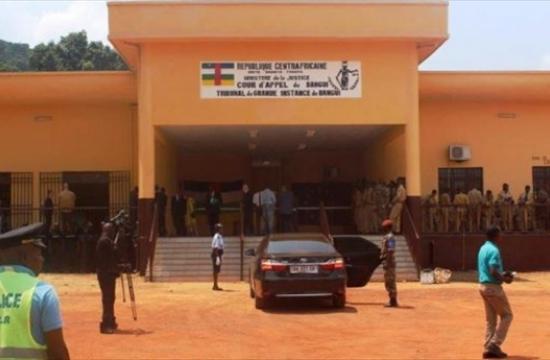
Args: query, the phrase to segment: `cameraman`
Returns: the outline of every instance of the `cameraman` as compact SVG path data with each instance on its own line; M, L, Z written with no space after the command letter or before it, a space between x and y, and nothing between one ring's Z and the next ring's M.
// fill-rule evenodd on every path
M509 272L504 272L500 250L498 245L501 241L501 232L498 227L494 226L489 228L486 234L487 240L481 247L478 254L478 267L480 287L480 293L484 302L486 317L486 327L485 350L483 354L483 358L506 358L507 354L503 352L500 348L505 339L513 318L512 311L506 295L502 286L503 282L509 284L513 281L513 274ZM501 318L497 328L497 316Z
M102 295L102 302L103 310L102 321L100 324L100 333L107 334L113 334L118 327L114 313L115 291L116 280L119 275L118 263L116 254L116 250L114 241L115 233L115 227L113 223L109 222L103 224L102 233L98 241L96 249L96 257L97 275Z

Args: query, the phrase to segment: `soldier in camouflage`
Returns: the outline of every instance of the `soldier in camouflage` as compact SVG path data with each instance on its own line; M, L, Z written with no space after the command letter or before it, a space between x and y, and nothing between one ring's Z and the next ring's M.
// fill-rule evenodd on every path
M381 258L384 271L384 275L385 287L389 297L389 303L384 306L388 307L398 307L397 299L396 276L396 263L395 258L396 240L392 230L394 225L391 220L388 219L383 221L382 226L384 233L381 254Z

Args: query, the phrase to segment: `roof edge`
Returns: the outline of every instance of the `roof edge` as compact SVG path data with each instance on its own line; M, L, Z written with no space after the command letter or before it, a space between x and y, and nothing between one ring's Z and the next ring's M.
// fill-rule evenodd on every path
M429 5L439 5L448 6L448 0L111 0L107 2L107 6L120 6L143 5L152 5L156 6L169 5L255 5L259 4L282 5L327 5L331 4L344 5Z

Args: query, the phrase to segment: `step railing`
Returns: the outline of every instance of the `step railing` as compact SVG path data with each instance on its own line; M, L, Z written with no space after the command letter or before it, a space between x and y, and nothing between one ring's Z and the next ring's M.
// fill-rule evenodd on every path
M418 271L420 270L421 264L421 236L408 205L405 203L403 207L402 218L402 231L411 253L411 255Z

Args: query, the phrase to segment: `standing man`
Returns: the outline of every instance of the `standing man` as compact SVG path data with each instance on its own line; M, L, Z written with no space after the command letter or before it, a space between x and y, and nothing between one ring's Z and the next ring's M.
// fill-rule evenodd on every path
M452 202L451 203L451 198L449 193L445 192L445 193L441 194L440 202L441 212L441 225L439 231L446 233L450 232L449 231L449 224L451 208Z
M176 236L185 236L186 229L185 222L186 201L180 193L176 193L178 194L173 195L171 199L171 210L172 222L175 228L176 232Z
M206 208L208 217L209 229L211 234L215 234L216 230L215 226L220 222L220 217L222 202L221 195L213 189L211 189L210 193L207 200Z
M51 190L47 190L47 194L43 204L43 212L45 224L44 223L45 229L45 234L49 236L51 227L52 225L52 221L54 205L52 198L52 192Z
M158 226L159 234L161 237L166 236L166 209L168 200L167 198L166 191L164 187L162 187L159 192L157 201L158 213Z
M260 202L262 211L262 215L264 222L264 226L265 234L271 234L274 229L274 217L275 213L276 197L274 192L267 186L260 194Z
M139 189L136 185L131 192L130 190L129 199L129 204L130 220L132 224L135 224L137 220L138 207L139 197Z
M46 247L38 237L43 227L42 223L29 225L0 235L0 298L7 299L0 308L0 357L5 358L32 358L69 359L69 353L63 337L63 323L61 317L59 299L53 287L37 278L43 266L42 250Z
M514 202L513 197L509 189L509 185L505 182L502 187L502 191L498 195L497 201L500 205L503 227L506 232L513 231L513 208Z
M396 240L392 230L394 228L392 220L387 219L382 222L382 226L384 233L382 244L381 258L384 272L385 287L389 297L389 303L384 306L388 307L398 307L397 299L396 276L396 265L395 256Z
M536 229L535 208L535 201L534 194L529 185L525 185L525 191L518 197L518 204L520 208L522 231L526 232L529 231L530 227L534 230Z
M466 231L465 223L467 212L467 208L469 204L469 199L467 195L459 188L457 188L457 192L454 198L453 203L455 207L455 228L456 232L460 232L462 228Z
M392 201L392 207L390 213L390 219L393 224L393 231L396 233L400 233L401 229L401 218L403 207L407 197L407 193L404 185L404 181L401 177L397 181L398 185L396 193Z
M61 227L64 235L72 233L73 212L74 212L76 203L76 194L69 189L69 185L66 181L63 185L63 190L59 194L58 198L58 202L61 213Z
M438 220L438 215L437 217L438 212L439 198L438 200L437 190L433 189L427 200L428 212L428 220L429 218L428 230L431 232L435 232L438 227L437 225L439 221Z
M494 207L495 205L494 196L491 190L487 190L485 194L483 205L483 212L485 225L484 228L486 232L494 221Z
M483 201L484 200L483 195L480 190L474 187L467 194L469 202L468 216L469 228L469 232L476 232L480 231L481 227L481 213Z
M97 278L101 289L103 313L100 325L100 333L107 334L113 334L118 327L114 313L115 294L116 280L119 275L118 263L116 254L116 250L114 241L115 235L115 227L111 222L103 223L102 233L98 241L96 249L96 264Z
M513 280L513 275L509 272L504 272L500 251L498 245L501 240L500 228L496 227L492 227L486 232L487 240L479 250L478 259L478 267L480 287L480 293L484 303L486 316L486 335L485 340L483 358L506 358L507 354L503 352L500 348L505 339L513 318L512 311L506 295L501 284L504 282L510 284ZM497 316L501 318L497 328Z
M224 248L224 241L222 233L223 227L221 223L217 223L215 226L215 234L214 234L211 247L212 249L211 257L213 265L213 290L218 291L224 290L218 286L218 279L221 268L223 256Z
M283 185L279 194L279 210L281 222L280 228L282 232L290 232L295 230L293 221L294 201L294 194L290 191Z

